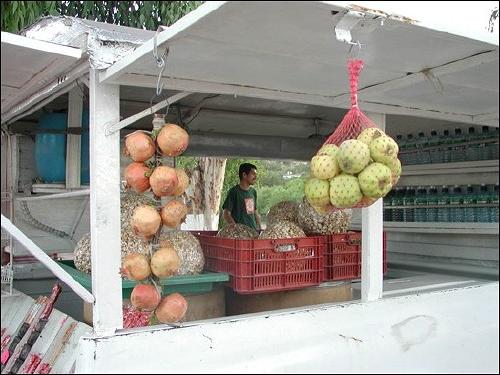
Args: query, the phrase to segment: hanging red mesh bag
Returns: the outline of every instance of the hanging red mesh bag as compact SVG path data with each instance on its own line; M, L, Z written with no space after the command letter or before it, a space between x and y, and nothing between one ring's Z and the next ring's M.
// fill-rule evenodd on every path
M359 109L357 93L360 73L363 67L363 61L359 59L348 59L348 67L350 86L351 108L336 129L329 137L324 144L334 144L338 146L344 141L350 139L355 139L365 129L373 127L378 127Z
M359 108L357 95L358 89L359 76L363 66L363 61L358 59L348 59L348 68L350 85L351 107L338 126L322 146L331 145L340 146L344 141L351 140L356 140L359 135L366 129L370 128L379 129ZM330 197L338 197L342 196L343 201L336 204L334 199L330 198L331 204L330 210L334 210L348 208L358 208L367 207L374 203L378 198L370 198L364 195L359 186L357 178L354 183L351 175L355 177L371 162L367 160L368 164L358 171L351 171L341 168L345 173L351 176L338 179L330 184ZM365 157L359 157L359 159L370 160L370 152L365 149L363 153ZM352 198L351 202L345 203L346 192L357 198ZM345 182L347 178L351 179L350 183ZM358 193L350 194L357 189ZM360 165L364 164L360 161ZM356 189L354 185L358 186Z

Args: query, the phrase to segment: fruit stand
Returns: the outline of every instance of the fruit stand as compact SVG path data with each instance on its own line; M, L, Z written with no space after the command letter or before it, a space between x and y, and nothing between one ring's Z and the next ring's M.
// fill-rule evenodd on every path
M480 367L490 370L495 367L492 353L498 353L498 336L484 336L484 329L497 328L498 282L446 289L446 285L430 289L434 292L394 296L384 295L383 268L385 242L382 198L358 208L360 234L351 234L338 238L308 238L309 242L297 241L296 248L305 249L296 260L284 251L277 263L314 272L315 280L299 279L302 287L335 280L339 271L343 280L358 276L361 281L360 300L341 304L328 304L187 323L180 329L174 324L123 330L123 280L117 271L122 266L120 232L121 135L131 132L128 128L150 130L154 113L195 98L198 105L210 95L218 95L224 109L241 113L213 132L220 115L198 124L190 139L191 155L250 155L310 160L335 128L351 104L347 74L347 58L358 52L366 61L359 92L359 105L376 127L384 132L389 116L414 116L428 119L498 127L498 116L474 116L478 113L498 113L498 105L489 94L499 86L484 90L482 77L498 67L498 46L483 40L475 40L415 25L411 19L374 10L323 2L263 5L249 2L207 2L175 24L156 34L105 68L89 65L89 97L91 276L79 280L93 295L92 315L94 334L80 340L77 372L245 371L273 372L288 371L396 371L422 367L423 356L439 370ZM204 239L205 246L214 246L208 262L223 267L240 291L251 291L245 273L237 273L226 250L240 249L242 264L247 265L245 242L210 237ZM163 82L162 102L123 116L120 102L122 95L152 96ZM338 256L328 247L337 241L345 252L338 257L356 258L354 269L330 270L325 281L322 260ZM267 126L265 111L255 117L247 114L256 108L287 109L288 117L278 117ZM250 240L265 257L269 250L290 243L260 239ZM439 76L452 92L444 99L431 83ZM443 39L451 46L441 54L438 45ZM317 118L311 123L296 115L306 113ZM157 65L157 57L165 53L165 67ZM272 288L277 285L267 279L261 285ZM462 328L470 339L464 340L458 327ZM328 249L326 256L316 249ZM323 113L328 120L317 120ZM94 58L100 62L97 48Z

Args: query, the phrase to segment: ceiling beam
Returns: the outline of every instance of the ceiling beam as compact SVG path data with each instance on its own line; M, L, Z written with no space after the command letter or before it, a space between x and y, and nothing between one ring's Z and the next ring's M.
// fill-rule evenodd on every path
M350 100L343 94L336 96L325 96L302 93L296 93L230 84L225 84L194 80L165 77L163 79L165 89L172 90L240 96L304 104L347 109L350 105ZM365 111L391 114L404 115L458 122L472 124L494 126L498 126L498 120L478 118L470 114L443 112L436 110L383 103L371 102L365 99L360 101L360 107ZM127 74L123 74L118 81L112 83L129 86L156 88L157 77L149 75Z

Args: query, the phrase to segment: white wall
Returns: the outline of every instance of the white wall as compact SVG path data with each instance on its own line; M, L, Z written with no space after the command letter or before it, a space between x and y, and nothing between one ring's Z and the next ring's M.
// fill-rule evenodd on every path
M255 314L248 317L215 319L204 323L192 323L180 328L169 329L166 325L155 329L136 329L113 336L97 338L83 338L80 342L77 372L82 373L283 373L417 373L422 372L499 373L498 293L500 285L496 282L478 286L389 298L367 303L358 302L318 306L296 311L290 310L268 314Z

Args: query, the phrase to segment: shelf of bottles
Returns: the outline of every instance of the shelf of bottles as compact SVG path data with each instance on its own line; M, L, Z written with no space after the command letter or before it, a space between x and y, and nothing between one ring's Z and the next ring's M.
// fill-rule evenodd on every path
M437 222L458 223L462 222L471 223L499 223L499 185L483 185L451 186L417 186L397 187L384 198L384 221L401 222Z
M427 136L424 132L419 132L415 138L413 134L407 134L405 138L401 135L395 136L400 149L399 157L403 165L409 165L443 163L486 160L495 160L499 158L499 129L483 126L481 131L476 131L476 127L469 127L468 131L463 133L461 128L455 128L453 134L448 130L444 130L442 134L438 134L436 130L432 130Z

